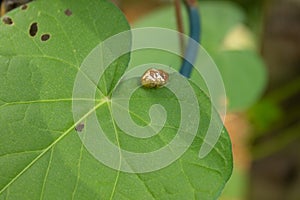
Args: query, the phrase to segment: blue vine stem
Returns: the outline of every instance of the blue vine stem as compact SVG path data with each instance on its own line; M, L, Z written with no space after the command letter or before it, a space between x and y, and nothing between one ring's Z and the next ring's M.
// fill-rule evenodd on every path
M197 2L196 0L184 0L185 5L187 9L189 18L189 25L190 29L189 31L189 35L191 39L189 39L187 47L185 53L185 59L183 59L182 64L180 70L180 74L181 74L187 78L190 78L193 69L193 65L196 60L198 53L198 45L193 45L195 44L191 41L194 40L199 43L200 43L201 25L201 21L200 14L198 9Z

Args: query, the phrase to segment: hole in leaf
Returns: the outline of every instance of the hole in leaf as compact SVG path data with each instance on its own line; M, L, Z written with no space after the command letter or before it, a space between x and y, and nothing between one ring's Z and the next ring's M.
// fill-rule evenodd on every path
M82 132L83 128L84 130L84 125L85 124L82 123L78 124L75 128L76 131L78 132Z
M72 15L72 11L70 9L66 9L64 12L67 16L71 16Z
M27 4L25 4L21 6L21 8L22 10L26 10L28 8Z
M8 25L12 25L13 23L12 19L9 17L4 17L2 21L3 21L3 23Z
M43 34L41 37L42 42L43 41L47 41L50 37L50 34Z
M29 32L30 36L34 37L37 33L38 31L38 26L36 22L35 22L31 24Z

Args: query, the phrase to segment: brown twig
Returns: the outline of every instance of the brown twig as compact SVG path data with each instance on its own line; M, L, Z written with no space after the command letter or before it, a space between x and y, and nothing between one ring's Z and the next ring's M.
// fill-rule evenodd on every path
M3 16L5 14L5 10L4 1L2 1L1 6L0 16Z
M179 36L180 47L182 55L184 55L185 44L183 35L182 35L184 32L183 21L182 17L181 4L180 0L174 0L175 9L176 15L177 28L178 32L182 33Z
M191 7L196 7L197 5L197 0L184 0L185 3Z

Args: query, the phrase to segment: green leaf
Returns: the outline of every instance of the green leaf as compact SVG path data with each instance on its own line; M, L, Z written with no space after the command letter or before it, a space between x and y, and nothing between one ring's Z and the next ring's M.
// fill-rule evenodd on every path
M266 72L264 64L255 50L255 43L249 30L242 25L245 16L241 10L233 4L221 1L217 2L207 2L199 2L202 22L201 44L208 52L217 65L223 78L228 100L228 107L231 111L242 110L246 109L255 103L261 95L266 84ZM152 13L143 18L133 25L138 28L145 27L162 27L176 30L176 20L173 7L167 7ZM147 52L133 52L131 56L132 58L130 65L136 66L142 63L148 62L155 57L155 62L167 64L176 69L180 67L181 60L177 57L168 53L151 50L147 50ZM185 28L185 33L188 33L188 21L186 12L183 9L183 16ZM202 82L200 76L194 75L191 79L198 82Z
M59 1L51 1L39 0L29 4L27 10L17 9L7 15L14 21L12 25L6 24L1 21L0 28L0 187L0 199L210 199L217 199L231 174L232 168L231 144L227 132L223 129L221 136L211 152L204 159L199 159L198 155L210 121L211 111L210 101L202 91L191 83L197 96L200 109L200 120L198 134L192 145L184 154L172 164L157 171L139 174L127 173L109 168L94 158L86 148L77 134L85 134L85 127L82 132L76 132L76 127L80 121L74 121L72 110L72 95L75 78L83 61L92 49L107 38L129 28L124 16L111 3L96 0L88 1L79 0ZM95 108L99 122L110 140L121 148L136 152L144 152L156 149L164 145L175 136L180 120L176 111L180 109L177 101L173 94L166 88L151 90L140 88L134 92L130 101L130 112L135 123L143 125L149 121L148 110L150 105L157 104L163 105L169 115L166 122L167 126L157 135L152 138L135 140L127 135L117 126L112 118L111 103L108 99L126 69L130 57L126 54L110 65L97 85L97 96ZM38 25L38 31L34 37L29 34L30 27L35 21ZM50 38L46 41L41 40L42 34L49 34ZM64 13L68 9L73 13L69 16ZM124 41L123 45L128 45L128 41ZM86 119L90 113L85 113ZM118 85L117 90L123 85Z
M223 78L226 90L226 94L228 98L229 109L234 110L240 110L244 109L248 106L253 105L260 95L262 91L262 87L266 81L264 69L264 63L258 58L256 53L252 51L246 50L236 51L238 50L232 50L228 51L220 52L210 55L212 55L218 67Z

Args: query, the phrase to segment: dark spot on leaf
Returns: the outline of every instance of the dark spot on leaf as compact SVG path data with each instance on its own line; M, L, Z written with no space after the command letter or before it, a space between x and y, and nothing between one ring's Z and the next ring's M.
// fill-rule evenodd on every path
M71 16L72 15L72 11L70 9L66 9L64 12L67 16Z
M82 132L83 128L84 130L84 125L85 124L82 123L78 124L75 128L76 131L78 132Z
M12 19L9 17L4 17L2 21L3 21L3 23L8 25L12 25L13 23Z
M30 36L34 37L37 33L38 31L38 26L36 22L35 22L31 24L29 32Z
M22 10L26 10L28 8L27 4L25 4L22 6L21 7Z
M43 34L41 37L42 42L43 41L47 41L50 37L50 34Z

